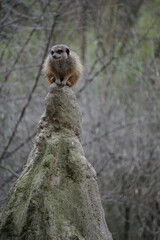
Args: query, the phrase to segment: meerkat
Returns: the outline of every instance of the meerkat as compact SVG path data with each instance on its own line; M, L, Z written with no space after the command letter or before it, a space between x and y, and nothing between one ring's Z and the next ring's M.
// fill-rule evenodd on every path
M83 71L83 68L79 58L77 54L73 51L68 48L68 46L61 44L52 47L50 52L46 59L45 59L43 67L43 72L45 77L49 84L52 84L54 81L58 86L62 87L66 85L72 88L72 87L76 85Z

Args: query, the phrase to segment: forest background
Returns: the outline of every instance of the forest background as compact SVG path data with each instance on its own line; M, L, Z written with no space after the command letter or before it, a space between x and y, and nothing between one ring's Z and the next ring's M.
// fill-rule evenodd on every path
M48 90L48 86L41 73L43 61L53 44L64 43L79 54L84 66L84 74L76 90L77 98L82 111L83 123L82 142L86 157L94 167L97 173L99 188L108 226L115 240L160 240L160 148L159 144L160 136L160 28L160 0L107 0L53 0L0 0L0 6L0 206L4 201L10 188L23 170L32 147L39 119L44 110L44 100Z

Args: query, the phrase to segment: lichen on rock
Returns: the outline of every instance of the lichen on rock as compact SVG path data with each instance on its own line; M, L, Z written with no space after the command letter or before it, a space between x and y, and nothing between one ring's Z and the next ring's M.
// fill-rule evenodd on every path
M106 223L97 185L96 174L93 168L85 158L81 144L81 113L76 101L75 95L71 89L67 87L61 88L51 85L50 90L46 98L46 109L40 120L38 127L37 134L33 148L29 156L27 164L20 177L14 185L11 190L1 213L0 220L0 239L7 240L13 239L16 240L100 240L113 240Z

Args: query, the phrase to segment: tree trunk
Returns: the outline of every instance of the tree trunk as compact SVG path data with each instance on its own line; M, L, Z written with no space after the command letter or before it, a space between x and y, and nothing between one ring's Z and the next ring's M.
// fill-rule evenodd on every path
M0 218L0 239L3 240L97 240L113 240L106 224L98 189L95 172L93 168L89 163L84 156L83 150L80 142L81 128L81 114L77 105L75 96L72 90L67 87L60 88L56 87L52 83L49 93L46 98L46 109L39 123L38 130L33 149L31 152L26 166L20 177L12 188L4 206Z

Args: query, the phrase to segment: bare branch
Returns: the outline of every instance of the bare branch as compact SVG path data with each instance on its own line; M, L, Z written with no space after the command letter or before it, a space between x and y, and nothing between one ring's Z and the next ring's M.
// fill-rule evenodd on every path
M25 48L29 42L33 34L36 30L36 27L34 27L31 31L28 37L22 47L17 55L17 56L12 65L10 70L6 75L4 78L0 87L0 92L1 92L4 86L7 82L11 73L13 72L11 71L15 68L14 67L18 61L22 53L24 52ZM48 5L49 7L50 1L51 0L49 0L47 4L46 5L44 12L41 14L40 13L39 20L40 20L44 14L47 9Z
M47 53L54 30L55 26L56 26L57 20L59 16L61 4L61 2L60 2L56 11L56 13L54 17L52 26L48 39L44 53L39 70L36 78L34 84L30 93L27 101L21 112L20 116L16 123L12 133L11 137L10 137L8 142L4 149L4 150L0 158L0 162L1 162L5 155L16 133L18 127L20 123L23 118L27 108L28 107L30 102L32 98L32 94L33 94L37 86L38 82L41 72L43 63Z
M13 173L11 174L17 178L19 177L19 175L11 169L7 167L5 167L1 165L0 164L0 168L8 171L8 172Z
M26 146L24 145L33 139L34 136L35 138L36 132L35 132L30 136L25 140L25 141L18 145L15 149L8 153L6 153L6 156L5 154L4 159L9 157L13 155L20 149L24 146Z

